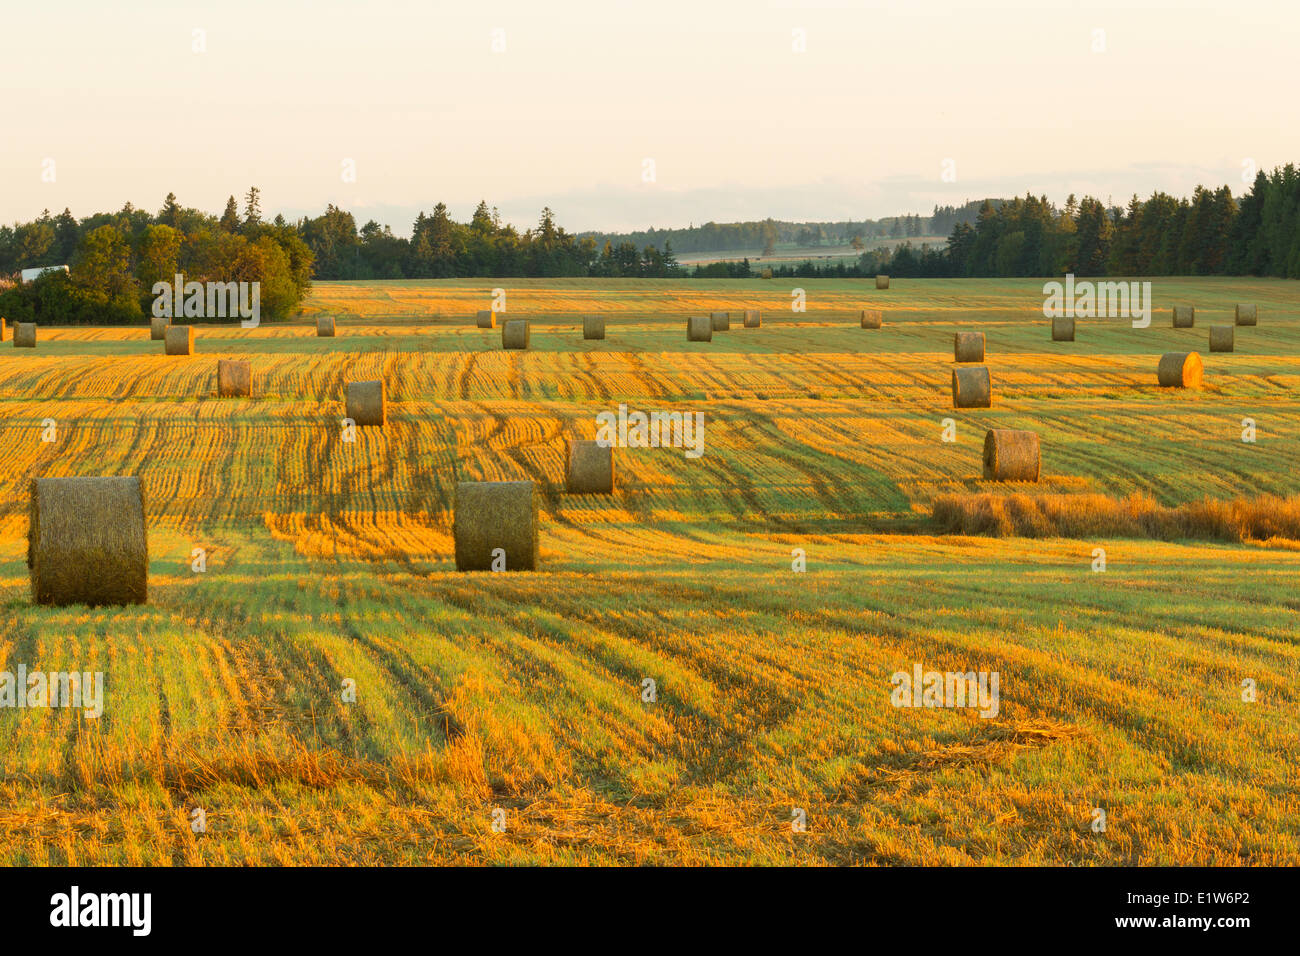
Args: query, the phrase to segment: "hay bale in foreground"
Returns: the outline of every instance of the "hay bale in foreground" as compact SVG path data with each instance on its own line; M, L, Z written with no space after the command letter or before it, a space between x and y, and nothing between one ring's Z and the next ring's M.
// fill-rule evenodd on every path
M92 606L142 604L147 602L148 554L142 485L138 477L68 477L32 479L30 486L28 561L33 601L40 605L64 606L78 603Z
M1238 303L1235 308L1235 325L1244 326L1255 326L1257 323L1257 305L1253 304Z
M889 289L889 275L877 275L875 278L875 286L877 290Z
M710 316L712 331L729 331L730 327L730 316L729 312L712 312Z
M218 360L217 379L219 397L251 397L251 365L248 361L226 360Z
M13 343L15 347L35 348L37 328L36 323L28 323L18 322L14 328Z
M566 494L612 494L614 489L614 467L612 446L605 446L593 440L570 440L567 445L566 464Z
M527 350L529 346L530 332L529 320L519 319L505 321L501 326L502 345L503 349Z
M1035 482L1039 480L1041 469L1041 456L1039 436L1032 431L1009 429L992 429L986 432L983 455L983 476L986 480Z
M167 317L151 316L151 322L150 326L151 332L151 341L165 341L166 330L171 326L171 319Z
M1212 326L1209 331L1209 351L1214 352L1234 352L1235 326Z
M1175 328L1189 328L1194 327L1194 306L1174 306L1172 310L1172 326Z
M983 362L985 355L985 334L981 332L957 332L954 336L954 361L960 363Z
M952 388L953 404L955 408L983 408L991 407L991 380L988 368L984 366L956 368L952 373Z
M538 509L535 485L533 481L502 481L498 482L458 482L453 514L453 530L456 567L458 571L492 570L494 549L504 551L504 569L508 571L536 570L538 562Z
M335 337L336 333L335 318L332 316L320 316L317 320L317 337Z
M1052 317L1052 341L1067 341L1071 342L1075 340L1075 321L1073 317L1059 316Z
M711 342L713 326L709 316L690 316L688 320L688 341Z
M583 315L583 336L584 340L604 340L606 336L605 323L604 315Z
M881 329L883 322L883 313L879 310L860 310L860 327L864 329Z
M347 383L346 402L346 417L353 420L357 426L384 426L386 422L386 404L385 387L383 381L374 380Z
M743 325L744 328L757 328L761 327L761 315L759 311L755 310L747 310L744 312Z
M1170 352L1162 355L1158 367L1158 382L1161 387L1200 388L1203 378L1203 366L1199 354L1195 352L1183 353Z
M193 355L194 331L192 326L168 326L165 333L164 346L164 354L169 355Z
M476 322L477 328L484 329L490 329L495 328L495 312L488 310L481 310L476 313Z

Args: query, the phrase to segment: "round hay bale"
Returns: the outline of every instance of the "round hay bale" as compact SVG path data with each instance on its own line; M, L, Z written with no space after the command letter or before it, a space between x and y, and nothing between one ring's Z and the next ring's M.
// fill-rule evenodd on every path
M499 481L495 482L458 482L453 515L455 560L457 571L492 570L493 550L500 548L503 552L506 571L536 570L538 562L538 508L535 484L531 481Z
M583 315L583 336L584 340L604 340L606 336L604 315Z
M346 402L346 416L354 421L357 426L384 426L386 422L386 402L384 382L375 380L371 381L351 382L347 383Z
M1040 440L1037 434L1031 431L1010 429L993 429L986 432L983 455L983 475L986 480L1035 482L1039 480L1041 468Z
M1172 326L1175 328L1190 328L1194 326L1194 306L1175 306L1172 310Z
M335 318L332 316L320 316L317 320L317 337L335 337L336 333Z
M712 312L710 316L712 331L729 331L730 327L730 317L729 312Z
M1257 305L1253 304L1237 303L1235 310L1235 324L1242 326L1255 326L1257 323Z
M529 349L530 329L529 320L519 319L505 321L502 325L502 349Z
M35 323L29 323L19 322L14 326L13 343L15 347L36 348L36 339L37 327Z
M612 446L605 446L593 440L570 440L567 444L566 467L566 493L571 494L612 494L614 489L614 467Z
M148 553L142 485L138 477L71 477L33 479L30 484L28 562L33 600L40 605L64 606L74 604L100 606L147 603Z
M1203 366L1199 354L1195 352L1183 353L1170 352L1162 355L1158 367L1158 380L1161 387L1200 388L1203 377Z
M218 397L251 397L251 365L248 361L225 360L218 360L217 376L218 392Z
M957 332L954 336L954 361L960 363L983 362L985 355L985 334L981 332Z
M495 314L492 310L479 310L476 314L476 322L477 328L484 329L491 329L496 327Z
M1052 341L1067 341L1071 342L1075 340L1075 321L1073 317L1057 316L1052 318Z
M192 326L168 326L165 333L164 346L165 355L193 355L194 331Z
M688 320L688 341L711 342L713 327L711 318L707 316L690 316Z
M7 333L7 327L5 317L0 317L0 342L6 341Z
M889 289L889 275L877 275L875 278L875 286L877 290Z
M1212 326L1209 331L1209 351L1214 352L1234 352L1235 326Z
M743 325L744 328L757 328L761 327L761 315L759 311L755 310L747 310L744 312Z
M167 317L151 316L151 341L165 341L166 330L171 325L171 319Z
M864 329L881 329L883 322L883 313L879 310L860 310L860 327Z
M983 408L991 407L991 380L988 368L984 366L956 368L952 373L952 387L953 403L955 408Z

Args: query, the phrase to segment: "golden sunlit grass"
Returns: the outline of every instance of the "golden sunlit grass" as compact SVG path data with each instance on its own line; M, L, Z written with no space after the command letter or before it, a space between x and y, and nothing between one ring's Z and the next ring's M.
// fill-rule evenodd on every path
M1160 353L1195 348L1204 331L1080 321L1075 343L1050 343L1038 282L895 280L879 294L866 283L805 281L809 312L790 313L790 290L771 282L603 284L572 279L509 282L509 312L536 317L528 353L501 353L499 333L472 327L495 282L321 283L302 322L261 328L199 327L193 356L163 357L144 329L44 329L35 353L0 350L0 668L103 670L108 684L99 721L65 710L0 710L0 862L45 864L388 863L1215 864L1300 862L1300 683L1296 463L1300 458L1300 327L1290 283L1238 279L1156 282L1157 303L1191 301L1210 318L1239 300L1260 302L1260 326L1239 329L1238 352L1207 354L1205 390L1172 396L1154 383ZM150 605L132 608L35 608L25 573L26 486L32 476L140 474L150 506ZM535 479L541 486L541 572L456 574L450 512L457 480ZM619 450L617 495L564 496L565 442L594 436L595 415L623 403L634 409L705 412L704 455L690 460L678 449ZM923 668L1000 673L1000 713L892 707L890 675ZM1043 441L1043 482L1010 488L981 480L981 442L987 427L1034 429ZM994 407L954 412L948 392L954 330L985 331ZM345 382L384 380L389 423L341 441ZM764 326L687 344L685 314L762 308ZM217 359L250 361L254 398L215 398ZM581 313L607 314L607 340L582 339ZM316 338L315 315L338 315L338 337ZM861 308L884 310L882 330L859 329ZM192 548L207 550L207 572L191 571ZM206 810L207 833L191 831L193 808ZM1107 810L1107 832L1091 832L1095 807ZM791 832L795 808L807 813L807 833ZM1257 442L1242 442L1243 417L1257 424ZM1092 572L1094 548L1106 549L1107 571ZM955 420L957 442L941 441L944 418Z

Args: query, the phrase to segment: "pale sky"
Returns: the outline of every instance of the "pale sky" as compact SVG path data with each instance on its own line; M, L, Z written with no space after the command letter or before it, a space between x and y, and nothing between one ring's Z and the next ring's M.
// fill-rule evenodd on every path
M1120 203L1158 188L1183 196L1197 183L1243 190L1243 163L1265 169L1300 158L1296 62L1300 4L1291 0L988 0L474 0L210 0L43 0L6 6L0 44L5 106L0 129L0 222L69 208L79 217L132 203L156 211L169 190L184 204L219 213L228 195L259 185L267 215L319 214L329 201L408 235L414 214L442 199L462 221L483 197L522 229L549 203L567 230L622 229L759 218L810 220L874 218L995 195L1088 193ZM355 182L342 181L344 160L355 163ZM943 181L944 160L953 160L956 182ZM646 158L654 161L654 183L642 182ZM496 29L504 31L504 52L492 51Z

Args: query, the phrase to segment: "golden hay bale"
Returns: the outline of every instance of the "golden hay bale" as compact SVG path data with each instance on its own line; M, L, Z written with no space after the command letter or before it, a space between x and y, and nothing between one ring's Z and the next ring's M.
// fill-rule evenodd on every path
M502 343L502 349L528 349L530 336L530 325L528 320L516 319L503 322L501 329Z
M353 420L357 426L384 426L386 421L386 406L385 387L383 381L373 381L347 382L346 403L346 417Z
M1214 352L1234 352L1234 346L1235 326L1211 326L1209 332L1209 351Z
M877 275L875 278L875 286L877 290L889 289L889 275Z
M866 329L881 329L883 321L883 313L879 310L860 310L860 327Z
M566 467L566 490L568 494L612 494L614 489L614 467L612 446L605 446L593 440L570 440L567 444Z
M1190 328L1194 326L1194 306L1174 306L1172 310L1172 326L1175 328Z
M1181 353L1172 352L1162 355L1158 367L1158 380L1161 387L1200 388L1203 377L1203 367L1201 358L1197 352Z
M19 322L14 326L13 343L15 347L35 348L37 327L35 323L29 323Z
M956 368L952 373L952 387L953 403L955 408L970 408L991 407L991 380L988 368L984 366Z
M217 377L219 397L251 397L251 365L248 361L226 360L222 359L218 361Z
M1255 326L1257 323L1257 305L1253 304L1237 303L1235 310L1235 324L1242 326Z
M511 481L477 482L461 481L457 486L453 515L453 530L456 568L460 571L492 570L494 549L502 549L506 571L536 570L538 562L538 508L535 485L533 481Z
M165 334L167 329L171 323L171 319L166 317L151 316L151 341L165 341Z
M713 325L710 316L690 316L688 320L688 341L710 342L712 338Z
M142 484L138 477L69 477L33 479L30 484L28 562L33 600L40 605L64 606L73 604L102 605L144 604L147 600L148 552Z
M972 331L954 333L954 361L960 363L983 362L985 355L985 333Z
M761 327L761 315L759 311L755 310L747 310L744 312L743 325L744 328L757 328Z
M1073 317L1057 316L1052 318L1052 341L1069 341L1071 342L1075 340L1075 321Z
M710 317L712 331L729 331L730 327L730 317L729 312L712 312Z
M5 317L0 317L0 342L3 342L7 336L7 327Z
M164 346L165 355L193 355L194 337L194 331L192 326L168 326L165 333Z
M769 280L773 278L773 270L770 268L764 268L760 276L762 279Z
M993 429L986 432L983 456L983 476L986 480L1035 482L1039 480L1041 468L1041 457L1039 436L1032 431L1009 429Z
M584 340L604 340L606 336L605 325L605 318L601 315L583 315L583 336Z
M320 316L317 320L317 337L335 337L336 333L335 318L332 316Z
M484 329L491 329L496 327L495 316L495 312L488 310L479 310L476 315L476 322L477 328Z

